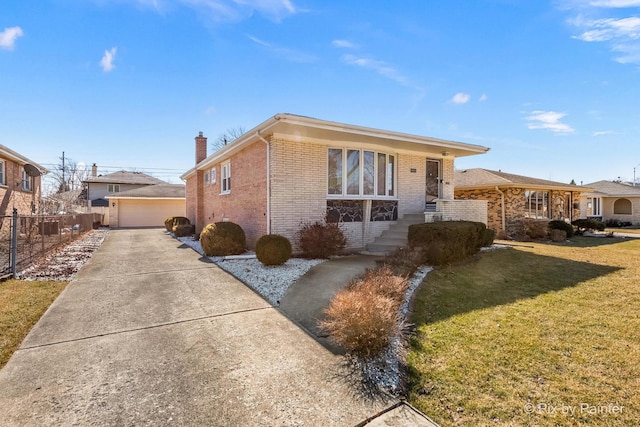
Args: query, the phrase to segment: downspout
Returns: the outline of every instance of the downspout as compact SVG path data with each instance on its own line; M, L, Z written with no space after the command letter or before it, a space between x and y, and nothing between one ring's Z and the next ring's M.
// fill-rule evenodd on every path
M260 135L259 131L256 132L256 137L266 144L267 149L266 164L266 190L267 204L266 217L267 227L266 234L271 234L271 200L270 169L270 143Z
M495 187L495 188L497 192L501 195L501 216L502 222L501 220L502 226L502 231L506 231L506 225L505 220L506 222L505 205L505 199L504 192L500 190L498 186Z

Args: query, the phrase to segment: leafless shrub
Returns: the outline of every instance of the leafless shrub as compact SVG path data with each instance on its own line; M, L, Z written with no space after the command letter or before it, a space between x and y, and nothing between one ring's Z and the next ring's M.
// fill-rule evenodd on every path
M357 289L346 289L337 294L325 311L326 318L320 322L320 327L327 332L333 341L345 349L349 354L362 359L369 359L377 357L387 348L392 338L399 334L401 329L401 321L398 302L386 296L359 286Z

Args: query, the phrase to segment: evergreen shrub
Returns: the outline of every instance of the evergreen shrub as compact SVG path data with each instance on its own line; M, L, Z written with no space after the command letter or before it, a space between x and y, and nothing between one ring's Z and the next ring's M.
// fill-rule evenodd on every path
M257 259L264 265L268 266L275 265L281 265L291 258L292 252L292 247L290 242L286 237L275 234L261 236L256 243L256 247L255 250Z
M215 222L207 225L200 233L200 244L206 256L221 256L242 254L246 249L246 236L243 229L238 224L231 222Z

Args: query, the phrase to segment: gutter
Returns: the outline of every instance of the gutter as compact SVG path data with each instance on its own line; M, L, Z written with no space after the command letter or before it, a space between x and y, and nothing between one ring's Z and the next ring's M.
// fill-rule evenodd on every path
M261 136L258 129L255 134L258 139L265 143L267 148L266 164L266 186L267 208L266 216L267 226L266 233L271 235L271 196L270 167L270 142Z
M502 226L502 230L506 232L506 222L505 203L505 199L504 192L500 190L498 186L495 186L495 190L501 195L501 212L502 222L501 220Z

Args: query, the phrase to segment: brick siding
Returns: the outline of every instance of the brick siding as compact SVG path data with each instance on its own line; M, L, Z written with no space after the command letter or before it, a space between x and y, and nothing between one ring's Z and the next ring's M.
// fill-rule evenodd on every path
M457 199L470 200L487 200L487 227L492 229L497 232L503 230L502 217L502 196L496 189L455 189L455 196ZM524 188L511 187L509 188L501 189L504 194L505 210L505 222L504 229L508 235L513 236L521 232L521 226L522 222L526 217L526 200ZM549 202L550 216L549 220L556 219L564 219L565 215L564 212L565 204L570 202L569 201L565 190L547 190L549 193ZM580 217L580 209L577 203L579 199L579 192L571 192L572 196L571 219L576 219Z

